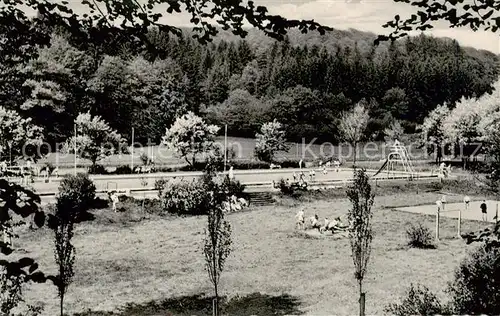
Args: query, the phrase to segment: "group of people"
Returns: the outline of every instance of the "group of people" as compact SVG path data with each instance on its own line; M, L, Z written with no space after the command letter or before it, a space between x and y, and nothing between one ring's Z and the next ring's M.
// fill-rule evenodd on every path
M150 173L156 171L155 166L154 164L150 164L148 165L138 166L134 168L134 172L137 173Z
M15 167L16 168L9 167L5 161L0 162L0 175L3 177L8 177L13 175L22 177L22 182L27 184L30 183L34 183L33 176L43 177L46 181L51 176L59 177L59 170L56 166L52 171L49 166L45 166L41 167L36 165L33 165L31 161L28 160L24 165L20 165Z
M482 220L484 221L488 221L487 212L487 205L486 200L483 199L483 200L480 205L480 208L482 216ZM445 195L442 195L441 199L437 200L436 204L438 208L438 212L444 211L444 207L447 203ZM469 210L470 206L471 199L468 195L464 196L463 200L465 207L465 211Z
M229 199L228 201L223 202L223 207L224 211L229 213L239 211L248 206L250 204L243 198L238 198L234 195L232 195Z
M325 162L322 161L324 160L319 160L318 165L324 174L327 174L327 169L331 168L332 162L332 160L329 160ZM334 159L333 161L333 165L335 169L336 172L339 172L340 164L340 160ZM305 164L302 158L299 162L299 168L302 169Z
M308 225L306 226L305 210L301 209L295 216L296 220L296 229L301 229L303 230L307 228L315 230L317 229L321 234L325 233L327 231L331 231L333 235L337 232L345 232L350 226L343 224L340 217L335 217L332 221L327 218L324 219L323 223L321 223L318 215L316 214L308 218L307 223Z
M298 173L294 171L292 176L294 180L290 180L289 178L285 179L288 186L294 185L298 185L300 187L306 187L307 185L306 178L312 182L316 179L316 170L312 168L307 173L307 177L306 174L302 168L303 164L302 158L299 162L300 172ZM319 167L322 168L322 172L325 176L328 172L328 169L326 169L331 167L331 161L327 161L327 162L323 164L323 161L319 160ZM339 172L340 163L338 160L334 160L334 166L337 172ZM276 184L273 180L273 187L276 187Z

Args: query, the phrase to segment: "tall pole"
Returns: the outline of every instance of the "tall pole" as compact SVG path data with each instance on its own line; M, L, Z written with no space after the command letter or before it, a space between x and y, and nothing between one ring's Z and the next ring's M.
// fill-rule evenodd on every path
M224 174L226 171L227 155L227 124L225 124L225 130L224 147Z
M440 207L439 205L436 213L436 226L435 237L436 241L439 241L439 226L440 222L439 224L440 218Z
M153 158L153 146L149 138L148 137L148 141L149 147L148 152L149 150L150 149L149 159L152 160Z
M498 222L498 212L499 208L498 201L496 205L495 220L495 224L499 223Z
M461 238L461 218L462 213L461 209L459 209L458 220L458 233L457 231L458 238Z
M75 151L74 164L74 174L76 177L77 171L77 125L75 122L74 128L75 142L74 147Z
M132 135L131 152L131 170L133 170L134 166L134 127L132 127Z

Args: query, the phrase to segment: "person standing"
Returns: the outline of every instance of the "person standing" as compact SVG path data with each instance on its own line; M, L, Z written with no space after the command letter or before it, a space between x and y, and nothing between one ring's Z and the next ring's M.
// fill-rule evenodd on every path
M470 198L469 196L465 196L464 198L465 210L468 210L470 206Z
M486 200L483 200L482 204L480 206L482 214L482 217L483 221L487 221L487 207Z
M335 160L334 163L334 165L336 172L339 172L340 162L339 160Z
M53 173L55 177L58 178L59 176L59 170L57 166L56 166L54 170L52 171L52 175Z
M107 194L109 194L109 197L112 203L112 210L115 212L117 212L117 205L119 201L119 199L118 195L116 191L113 191Z

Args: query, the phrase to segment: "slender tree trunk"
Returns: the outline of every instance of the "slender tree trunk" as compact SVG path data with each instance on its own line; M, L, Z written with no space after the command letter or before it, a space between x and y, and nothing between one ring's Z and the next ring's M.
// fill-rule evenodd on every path
M360 316L364 316L365 314L365 299L362 286L362 279L360 279L359 281L358 279L359 289L359 303L360 309L359 314Z
M215 297L215 316L218 316L219 314L219 304L218 287L218 282L216 282L214 283Z
M353 168L356 168L356 164L357 148L357 142L354 142L353 145L354 145L354 149L353 164Z
M219 312L218 308L219 310L218 303L219 305L218 296L218 286L217 271L218 267L217 266L217 262L215 254L217 253L217 240L216 236L217 230L215 230L212 234L212 252L214 255L212 256L213 272L214 276L213 281L215 296L215 315L213 316L218 316Z
M64 298L64 294L61 294L60 297L60 316L64 316L63 308L64 304L63 306Z

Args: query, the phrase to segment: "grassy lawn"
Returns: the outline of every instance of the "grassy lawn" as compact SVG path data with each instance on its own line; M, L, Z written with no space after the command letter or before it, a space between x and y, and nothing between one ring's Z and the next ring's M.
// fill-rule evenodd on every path
M195 295L212 295L211 286L204 268L202 249L203 230L206 219L202 217L160 217L143 213L139 210L122 213L112 213L106 209L94 211L95 221L79 224L74 241L77 250L76 277L67 294L66 309L71 314L88 310L99 311L117 311L132 303L144 306L129 306L126 312L112 315L167 315L169 310L174 315L189 315L180 311L182 307L165 304L153 305L149 302L187 296L201 306L188 311L190 315L205 315L207 301ZM358 313L357 286L353 276L354 269L348 239L317 238L305 238L294 231L294 216L300 206L305 208L307 217L316 213L322 218L345 214L350 203L343 197L289 205L269 206L229 215L228 219L233 227L234 248L221 279L222 293L230 298L259 292L263 295L252 301L269 305L288 305L287 313L318 315L351 315ZM466 246L462 240L455 239L456 220L443 219L441 229L442 240L437 244L437 249L422 250L407 248L405 230L408 224L420 221L433 230L434 217L391 210L394 207L432 203L440 196L435 193L406 193L390 194L376 198L374 221L375 235L371 260L365 284L368 314L382 314L386 305L398 299L412 282L420 282L440 294L452 277L454 269L473 246ZM45 230L21 233L20 247L30 251L45 272L55 272L51 233ZM45 301L44 315L56 316L58 303L55 287L47 285L35 285L27 293L27 302ZM464 232L482 228L483 224L468 220L461 225ZM249 315L240 310L227 308L226 313L232 315ZM261 308L261 315L273 313ZM88 313L85 315L108 315L112 314ZM450 202L462 197L449 197Z
M347 164L352 160L353 151L348 145L334 146L330 144L320 145L322 144L296 143L290 143L289 151L277 153L276 159L299 159L302 157L308 161L318 159L323 156L332 157L337 157L340 155ZM185 164L185 161L176 157L174 152L168 149L165 145L159 146L151 146L134 149L134 160L136 165L142 164L139 158L142 152L154 156L156 165L172 165ZM367 167L370 166L376 168L381 166L380 159L385 159L391 150L389 145L382 142L377 142L375 146L362 143L358 145L358 161L366 161ZM228 148L232 148L236 155L235 160L251 160L255 159L254 153L255 145L255 139L234 137L228 137ZM74 155L68 154L64 154L56 155L52 153L42 160L42 162L49 162L62 168L72 168L74 165ZM114 155L98 162L105 166L114 166L127 165L131 163L131 156L128 154ZM412 159L427 159L423 149L413 147L411 148ZM224 137L216 137L216 143L222 150L224 145ZM87 166L91 163L83 159L78 159L78 165Z

